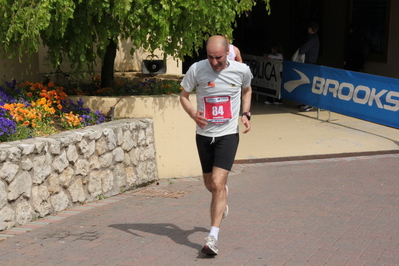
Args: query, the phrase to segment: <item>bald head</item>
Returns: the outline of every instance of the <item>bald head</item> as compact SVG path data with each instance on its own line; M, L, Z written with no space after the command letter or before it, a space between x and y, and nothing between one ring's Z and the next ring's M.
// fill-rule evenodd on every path
M213 36L208 39L206 48L207 50L207 56L211 66L214 71L218 72L227 67L228 63L227 61L227 57L229 50L229 44L226 38L222 36L218 35L214 36Z
M220 35L216 35L210 37L207 42L207 49L210 48L223 47L227 52L229 49L229 43L226 37Z

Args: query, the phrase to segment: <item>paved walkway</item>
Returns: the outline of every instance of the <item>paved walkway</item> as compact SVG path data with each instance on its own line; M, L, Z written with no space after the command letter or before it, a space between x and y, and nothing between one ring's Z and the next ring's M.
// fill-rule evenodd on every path
M397 168L399 155L393 154L325 159L245 164L236 164L229 180L229 216L224 220L220 234L219 255L215 257L207 257L199 253L209 228L208 208L210 195L205 189L200 178L187 178L164 180L150 186L79 207L69 209L60 213L5 232L13 236L0 242L0 266L29 265L352 265L399 265L399 187Z
M396 168L399 160L399 135L395 129L335 114L330 122L323 122L328 117L325 111L318 120L316 112L298 113L294 104L285 104L281 106L265 106L261 100L253 104L253 132L241 138L237 162L229 179L229 216L223 221L219 244L219 255L213 258L205 256L199 252L209 231L209 208L210 196L199 177L192 177L164 180L152 185L103 200L68 209L60 213L0 233L0 266L39 265L248 265L292 266L301 265L399 265L399 175Z

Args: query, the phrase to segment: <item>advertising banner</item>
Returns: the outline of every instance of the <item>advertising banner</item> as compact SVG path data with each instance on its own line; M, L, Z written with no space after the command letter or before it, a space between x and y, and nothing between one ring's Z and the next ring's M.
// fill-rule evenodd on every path
M284 70L281 90L282 98L290 100L322 109L381 124L394 127L399 129L399 80L397 79L344 70L320 66L289 61L283 61Z
M280 98L280 94L282 75L281 73L282 69L282 60L271 59L267 59L263 57L257 56L252 55L242 54L243 62L249 66L253 75L253 78L251 84L254 93L262 94L277 98Z

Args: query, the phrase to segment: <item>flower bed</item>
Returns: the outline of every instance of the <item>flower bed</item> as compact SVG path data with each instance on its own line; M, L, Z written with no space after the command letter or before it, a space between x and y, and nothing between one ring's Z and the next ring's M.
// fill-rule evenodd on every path
M105 121L105 117L97 111L92 111L88 108L83 108L83 102L79 100L75 103L68 99L63 87L57 86L51 81L47 84L26 82L19 85L14 79L12 82L6 82L0 89L0 142L4 142L24 139L33 137L50 135L65 130L78 128L90 125L99 124Z

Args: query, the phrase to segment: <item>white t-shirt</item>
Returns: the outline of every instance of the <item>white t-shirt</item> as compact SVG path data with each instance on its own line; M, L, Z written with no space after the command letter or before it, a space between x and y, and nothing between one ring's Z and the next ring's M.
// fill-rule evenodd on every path
M242 88L246 88L250 86L253 75L247 65L233 60L228 60L229 66L219 72L213 70L208 60L206 59L193 64L182 79L181 85L185 91L190 92L196 88L197 106L197 111L204 111L204 116L208 118L208 125L203 129L197 126L197 134L209 137L218 137L226 135L238 133L238 119L240 115L241 99L241 94Z

